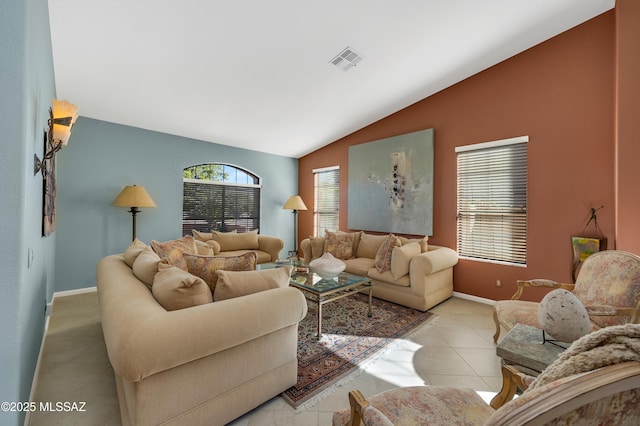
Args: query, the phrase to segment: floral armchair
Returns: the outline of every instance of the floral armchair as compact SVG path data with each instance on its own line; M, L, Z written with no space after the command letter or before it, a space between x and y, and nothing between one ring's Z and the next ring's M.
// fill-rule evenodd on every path
M537 315L539 303L520 300L525 287L543 287L551 289L563 288L570 291L580 300L587 310L591 321L591 330L594 331L604 327L628 323L638 323L640 319L640 257L624 251L608 250L593 254L585 260L575 284L566 284L544 279L522 280L517 281L517 291L510 300L497 301L493 308L493 317L497 329L493 337L497 343L502 327L509 331L518 323L540 328Z
M525 389L521 396L494 410L471 389L429 386L392 389L367 399L357 390L349 393L350 408L335 412L333 418L333 426L380 426L421 424L442 425L499 425L550 424L554 425L591 424L640 425L640 325L628 324L605 328L587 335L576 341L552 364L535 379L522 373L509 366L505 366L521 388Z

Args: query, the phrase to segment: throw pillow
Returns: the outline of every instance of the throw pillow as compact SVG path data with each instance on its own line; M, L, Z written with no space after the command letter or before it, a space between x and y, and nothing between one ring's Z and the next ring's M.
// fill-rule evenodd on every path
M402 245L404 245L412 242L416 242L420 243L421 253L427 252L428 250L428 236L425 236L421 238L413 238L399 237L401 241Z
M211 256L183 255L189 272L203 279L207 283L213 295L216 288L218 278L216 272L218 270L247 271L255 270L257 262L257 255L253 252L248 252L242 255L229 257Z
M330 253L336 258L345 260L353 258L354 237L355 238L354 233L334 232L327 231L324 243L324 252Z
M155 275L152 288L152 292L155 298L162 307L168 311L176 310L209 303L213 301L210 289L202 279L182 270L175 266L160 263L158 272Z
M159 242L155 240L152 240L151 245L154 251L163 259L167 259L167 263L174 265L185 271L187 270L187 266L182 254L197 254L197 250L194 238L191 236L183 236L182 238L163 242Z
M218 282L213 297L214 302L244 296L266 290L285 287L289 286L289 281L293 267L289 265L271 269L240 272L234 271L217 270Z
M324 252L324 242L325 238L323 237L314 237L310 236L309 239L310 239L311 247L311 254L312 252L311 258L314 259L320 257Z
M198 255L207 256L212 256L215 254L214 251L213 246L212 246L205 242L195 239L195 241L197 252Z
M241 233L226 233L215 231L213 233L213 240L217 242L220 245L221 251L246 250L254 250L259 249L258 236L257 229L252 231Z
M136 258L132 267L134 275L141 281L145 283L151 289L154 278L158 270L158 265L162 259L153 251L151 247L147 246Z
M390 269L392 253L394 248L400 246L400 241L395 235L391 234L386 237L386 238L378 250L375 257L374 265L380 273L384 272Z
M210 246L211 246L214 255L216 255L220 253L221 249L220 245L217 241L213 240L208 240L206 243Z
M416 241L417 242L409 242L399 247L393 248L391 258L390 271L395 281L409 273L411 259L415 256L421 253L420 243Z
M137 257L147 246L145 243L136 238L129 246L124 253L124 258L125 262L129 267L133 267L134 262Z
M366 258L375 259L377 253L379 249L383 242L387 239L388 235L379 235L367 234L362 231L356 254L356 257L361 258Z
M207 233L198 231L194 229L192 231L193 236L195 240L205 242L213 239L213 234L211 233Z

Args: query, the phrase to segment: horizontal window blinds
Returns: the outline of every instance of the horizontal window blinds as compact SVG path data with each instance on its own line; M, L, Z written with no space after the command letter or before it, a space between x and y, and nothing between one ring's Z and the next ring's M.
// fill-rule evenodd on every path
M477 144L483 148L459 150L457 154L457 244L459 256L519 264L526 264L527 204L527 142L491 145L485 144Z
M201 182L187 181L186 179L183 183L183 235L191 235L191 230L193 229L203 232L219 231L228 232L235 230L241 233L260 228L260 187L250 186L219 184L205 181Z
M314 201L314 217L315 227L314 232L316 236L324 236L326 231L335 231L339 229L339 168L329 168L318 171L314 171L314 186L315 190Z

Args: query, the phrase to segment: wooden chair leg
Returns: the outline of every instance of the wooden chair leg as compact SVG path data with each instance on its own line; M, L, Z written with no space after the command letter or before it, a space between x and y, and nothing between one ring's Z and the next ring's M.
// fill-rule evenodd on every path
M497 316L497 313L494 306L493 311L493 318L495 325L496 329L495 333L493 337L494 343L497 343L499 337L501 332L501 326Z
M362 419L362 415L363 409L370 404L359 390L349 391L348 397L350 405L351 412L349 421L346 426L360 426Z

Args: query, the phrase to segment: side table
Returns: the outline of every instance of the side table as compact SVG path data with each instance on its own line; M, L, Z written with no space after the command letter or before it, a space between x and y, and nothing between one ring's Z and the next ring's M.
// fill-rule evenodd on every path
M517 324L503 339L497 346L496 351L497 356L501 358L504 365L511 365L519 371L532 376L536 376L552 363L569 345L562 343L543 342L542 330L537 328L521 324ZM510 374L503 367L503 383L501 391L492 399L490 404L495 410L512 399L518 387L513 381Z

